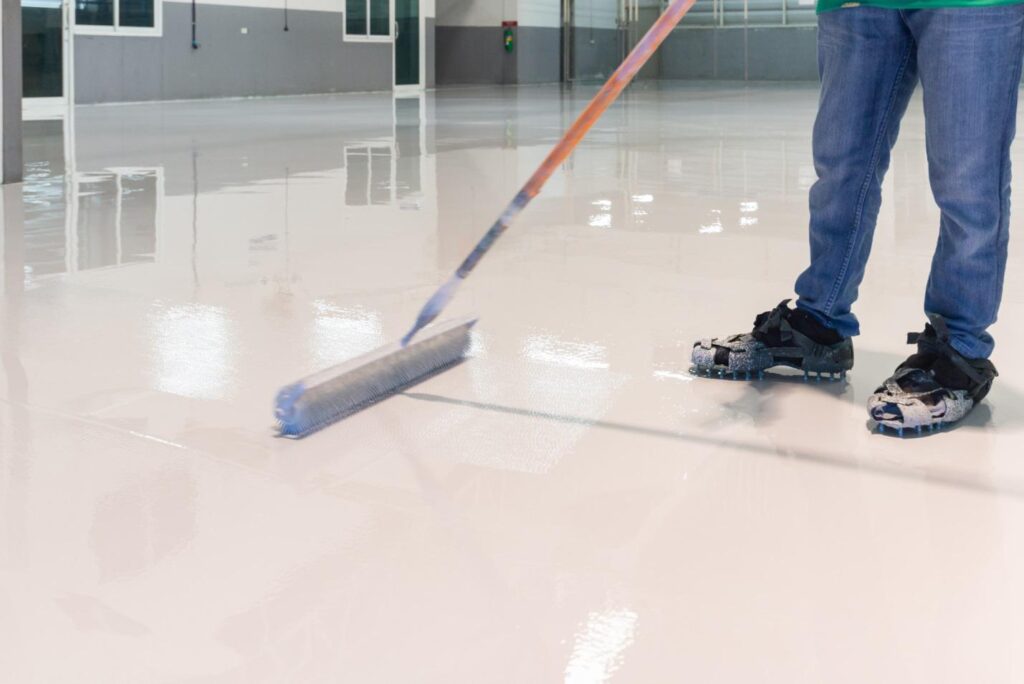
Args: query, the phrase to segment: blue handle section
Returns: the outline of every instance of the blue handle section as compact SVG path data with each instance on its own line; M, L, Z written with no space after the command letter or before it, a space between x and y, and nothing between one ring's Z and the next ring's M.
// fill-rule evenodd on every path
M464 280L472 271L480 260L491 248L497 240L507 229L511 224L513 220L526 206L532 197L525 191L520 191L513 199L502 214L481 239L475 247L458 268L456 274Z
M308 421L304 420L302 409L296 405L307 390L301 381L282 388L278 393L275 399L275 417L278 423L281 436L298 436L304 432Z
M520 191L493 225L484 235L475 247L458 268L455 274L434 293L422 308L413 326L401 341L403 347L408 345L419 331L438 317L453 297L458 287L509 226L515 217L529 203L531 196L525 191Z

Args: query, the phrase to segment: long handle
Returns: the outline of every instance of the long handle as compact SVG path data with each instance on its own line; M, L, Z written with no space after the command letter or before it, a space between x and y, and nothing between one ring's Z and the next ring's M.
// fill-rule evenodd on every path
M509 226L515 218L538 193L556 169L573 151L583 137L646 63L659 46L693 5L696 0L674 0L655 22L578 117L561 139L454 273L425 304L413 326L402 340L403 345L408 344L418 331L435 319L448 304L458 287Z

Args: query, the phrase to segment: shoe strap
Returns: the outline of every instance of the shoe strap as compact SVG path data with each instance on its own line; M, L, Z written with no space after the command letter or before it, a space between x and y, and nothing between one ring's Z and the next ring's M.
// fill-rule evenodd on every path
M909 333L907 337L907 344L916 344L920 353L930 353L941 356L947 359L973 382L975 390L985 385L994 377L998 376L998 372L993 364L989 361L984 359L976 361L974 366L950 344L950 335L947 323L943 317L937 314L927 313L930 322L922 333Z
M776 308L768 312L757 317L754 333L765 335L773 331L779 331L781 341L788 342L793 339L793 329L786 317L790 312L788 305L791 300L787 299L781 302Z

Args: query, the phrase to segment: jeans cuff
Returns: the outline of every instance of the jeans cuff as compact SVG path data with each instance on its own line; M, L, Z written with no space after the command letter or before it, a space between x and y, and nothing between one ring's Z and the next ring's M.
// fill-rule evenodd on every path
M993 348L991 344L987 344L974 338L964 338L951 336L949 342L950 346L967 359L986 359L991 355Z
M852 337L859 334L859 330L844 330L844 327L836 321L813 308L805 304L802 300L798 299L796 303L797 308L809 314L813 317L820 323L828 328L836 331L844 337Z

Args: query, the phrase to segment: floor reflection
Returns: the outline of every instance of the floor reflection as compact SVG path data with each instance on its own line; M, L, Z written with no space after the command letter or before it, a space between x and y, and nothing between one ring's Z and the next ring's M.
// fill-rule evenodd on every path
M76 174L74 194L77 199L75 223L76 269L81 270L138 263L152 262L156 259L160 200L162 193L162 169L118 169L105 172Z
M271 404L281 385L394 340L532 172L593 91L547 87L451 89L409 99L376 94L78 108L74 145L53 125L37 127L28 142L28 182L2 188L0 332L0 575L13 590L0 595L0 678L10 682L514 681L661 681L665 672L686 671L694 681L883 681L894 668L921 673L922 681L970 681L979 670L1007 682L1021 603L1013 593L1024 570L1024 462L1018 456L1024 409L1013 339L1020 337L1018 269L1009 268L997 363L1003 375L985 404L956 429L934 439L890 440L867 431L864 399L904 356L903 333L918 318L937 222L928 192L923 120L917 102L904 119L861 302L866 327L848 382L810 386L782 371L760 383L722 382L688 375L690 345L700 336L737 331L783 296L806 261L806 195L816 95L812 87L701 85L632 90L602 119L451 303L450 315L479 313L470 360L304 441L274 440ZM1013 242L1010 264L1024 258Z
M157 259L163 190L163 169L159 167L145 168L125 167L83 172L75 170L64 139L67 129L61 121L25 121L26 178L22 187L24 210L24 274L27 288L49 276L137 263L150 263Z
M369 99L380 106L364 125L338 125L336 120L315 122L291 139L266 138L261 126L230 123L211 116L210 125L198 130L153 128L153 118L129 108L98 112L95 108L78 108L74 126L57 121L25 122L24 248L20 253L27 288L49 277L160 261L162 249L175 261L188 250L193 282L198 287L201 269L223 273L235 259L225 251L223 228L226 224L261 225L247 238L248 268L265 281L292 282L291 242L284 234L295 221L309 227L310 219L345 224L345 217L326 199L339 196L329 188L341 181L344 208L436 212L432 195L434 159L426 150L426 95ZM177 229L170 235L164 235L166 199L190 195L192 235ZM436 226L436 218L421 216L414 219L359 216L356 226L366 222ZM183 133L192 139L187 148L177 146ZM287 263L282 267L273 256L280 254ZM104 149L94 145L97 138L106 141Z

